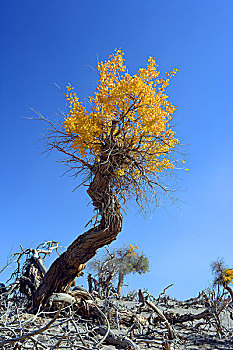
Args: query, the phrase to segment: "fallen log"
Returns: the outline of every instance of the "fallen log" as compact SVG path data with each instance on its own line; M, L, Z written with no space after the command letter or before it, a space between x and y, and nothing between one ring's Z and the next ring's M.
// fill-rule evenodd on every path
M210 309L207 309L202 312L197 314L193 314L189 313L185 314L182 315L177 313L175 314L172 312L164 312L164 314L167 319L170 323L174 325L174 324L186 322L197 320L210 318L212 316L210 311L208 310Z
M110 345L115 345L119 346L124 349L131 349L140 350L140 347L137 345L130 339L126 337L121 337L115 334L111 331L109 331L108 335L105 340L106 343ZM104 335L106 332L106 328L105 326L101 326L97 328L99 329L95 329L96 332L102 335Z

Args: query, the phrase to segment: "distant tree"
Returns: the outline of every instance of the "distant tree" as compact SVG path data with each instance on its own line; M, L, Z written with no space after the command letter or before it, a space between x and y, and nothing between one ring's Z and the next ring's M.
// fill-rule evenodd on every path
M168 197L172 191L170 182L165 183L175 169L178 160L176 154L179 143L171 123L173 114L176 109L169 100L165 90L169 84L170 78L174 76L177 70L173 69L164 79L159 78L160 73L153 58L149 57L146 68L140 68L136 74L131 75L124 64L124 53L120 49L110 56L106 62L97 62L96 70L99 78L95 94L83 105L70 85L64 93L69 110L62 121L55 124L38 113L38 119L47 122L48 128L45 140L48 151L57 150L65 157L62 162L66 164L74 177L80 180L79 185L84 185L88 187L87 191L96 212L96 216L90 220L91 227L88 231L77 237L64 253L52 264L34 296L35 309L41 302L45 307L51 294L55 292L67 292L75 278L85 266L86 262L94 256L98 249L113 242L122 228L122 219L121 208L129 198L134 198L142 211L146 210L151 201L159 203L160 194L165 193Z
M88 265L88 268L96 272L98 276L99 282L99 287L108 287L111 282L115 279L117 279L117 293L119 298L121 295L121 290L124 283L125 276L132 273L136 273L143 274L149 271L149 261L142 251L139 255L138 251L138 247L130 244L129 246L118 248L113 250L111 254L106 254L99 258L92 259Z
M228 268L225 263L224 260L225 259L220 258L211 263L212 272L214 275L214 285L216 285L220 287L222 287L228 291L233 301L233 291L231 286L229 285L233 283L233 269Z
M137 251L138 249L137 245L136 247L130 244L129 247L125 248L117 249L116 253L117 259L116 258L118 269L118 278L117 293L120 298L121 292L121 291L124 281L125 276L132 273L139 273L140 275L149 272L149 261L147 257L145 256L143 252L140 255Z

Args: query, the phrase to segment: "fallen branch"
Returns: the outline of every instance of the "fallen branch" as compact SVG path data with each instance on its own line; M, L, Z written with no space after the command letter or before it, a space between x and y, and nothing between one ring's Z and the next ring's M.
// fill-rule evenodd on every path
M105 340L107 344L115 345L120 346L120 347L125 349L132 348L136 350L140 350L140 347L137 345L130 339L126 337L121 337L115 334L111 331L108 334L108 335ZM106 332L106 328L105 326L101 326L95 331L102 335Z
M16 343L14 342L25 340L25 339L39 334L45 331L46 330L55 322L59 315L62 309L63 305L61 305L58 311L52 320L45 326L41 328L34 331L28 333L22 336L15 338L8 339L0 342L0 346L9 343Z
M145 300L145 304L153 309L158 315L161 319L162 320L164 321L167 328L168 329L169 339L171 339L171 340L176 338L175 335L175 334L167 319L161 310L151 302L147 300Z
M51 297L49 298L49 302L48 302L50 309L52 305L55 302L65 302L72 305L73 304L76 302L75 298L68 294L64 293L53 293Z
M186 322L197 320L204 319L211 317L211 314L209 310L207 309L202 312L198 314L192 314L190 313L182 315L175 314L167 312L165 314L167 321L168 319L170 323L174 324Z

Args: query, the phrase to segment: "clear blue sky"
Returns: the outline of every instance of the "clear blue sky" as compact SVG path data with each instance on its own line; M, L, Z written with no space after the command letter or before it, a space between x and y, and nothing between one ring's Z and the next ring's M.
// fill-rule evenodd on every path
M154 56L162 73L174 67L180 69L168 90L171 101L177 106L176 118L178 135L186 146L188 172L179 172L179 188L177 206L170 205L157 210L145 220L135 212L135 206L130 204L123 228L114 246L129 243L139 245L149 257L151 272L143 276L128 278L132 288L147 287L156 297L169 283L175 283L169 293L178 298L193 297L211 281L210 262L219 257L224 257L228 265L233 266L232 206L233 198L233 164L232 159L233 143L232 100L233 24L232 20L233 0L103 0L97 1L65 0L0 0L1 50L1 79L0 94L1 140L1 173L0 177L1 195L1 267L10 251L17 251L20 243L25 247L34 242L38 243L42 240L57 240L64 246L69 245L76 236L84 231L84 226L91 217L92 209L84 189L72 193L75 183L73 179L62 175L64 171L60 165L54 162L56 155L48 158L41 154L41 144L37 142L43 132L43 126L38 122L25 119L32 116L31 106L52 120L59 114L59 110L65 110L65 103L54 83L62 87L69 83L75 85L82 99L91 94L95 88L96 75L88 66L95 66L98 57L103 60L117 47L124 49L126 61L132 73L145 64L149 55ZM6 279L6 273L0 279Z

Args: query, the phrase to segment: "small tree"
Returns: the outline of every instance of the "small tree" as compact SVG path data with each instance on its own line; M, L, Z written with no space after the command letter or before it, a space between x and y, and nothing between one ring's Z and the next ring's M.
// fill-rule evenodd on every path
M118 281L117 286L117 292L119 299L121 295L121 290L124 283L125 276L132 273L136 273L143 274L149 271L149 261L142 251L141 255L137 251L138 247L130 244L129 246L120 248L113 250L111 254L107 254L102 257L94 259L89 263L88 267L97 273L99 281L99 287L105 289L116 277Z
M117 293L119 298L121 295L121 291L124 281L125 276L132 273L139 273L140 275L149 272L149 261L147 257L145 256L143 252L141 254L137 253L138 248L136 245L136 247L130 244L129 247L117 250L117 257L118 273L118 278Z
M218 285L218 288L222 287L228 291L231 297L233 303L233 291L231 285L230 287L230 283L233 283L233 269L227 268L223 259L221 258L219 258L211 264L212 272L214 275L214 286Z
M173 69L170 73L166 73L165 79L159 78L160 73L153 58L149 57L146 68L140 68L136 74L130 75L124 63L124 53L120 49L110 56L106 62L98 62L96 69L99 78L95 94L88 99L87 108L82 104L71 86L67 85L67 90L64 94L69 107L68 113L61 122L55 124L38 114L38 119L45 121L49 124L46 137L47 151L56 150L65 156L63 160L74 176L80 180L80 184L88 186L87 192L90 197L97 215L90 220L91 228L86 232L78 237L58 259L53 263L36 292L34 296L35 309L42 302L45 307L51 294L55 292L67 292L75 278L84 267L86 262L94 256L98 249L114 241L122 228L122 218L121 209L130 197L135 199L141 210L145 211L147 206L152 200L158 203L161 191L169 196L171 188L166 184L166 180L173 172L177 163L175 152L179 144L176 134L171 124L173 114L176 109L169 100L165 90L169 84L170 78L174 76L177 70Z

